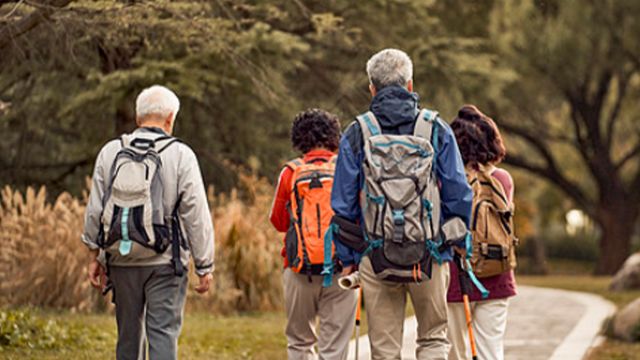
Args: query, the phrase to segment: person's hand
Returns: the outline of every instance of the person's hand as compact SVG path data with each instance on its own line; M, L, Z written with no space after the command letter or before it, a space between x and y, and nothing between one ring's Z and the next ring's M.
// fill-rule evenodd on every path
M355 270L355 265L349 265L344 267L341 273L341 276L347 276L354 272Z
M210 288L210 284L213 278L211 273L202 276L198 276L199 282L199 283L195 288L196 292L200 293L198 294L203 294L207 292Z
M99 263L97 259L93 259L88 266L88 274L89 280L91 284L94 288L101 289L106 282L106 273L104 267Z

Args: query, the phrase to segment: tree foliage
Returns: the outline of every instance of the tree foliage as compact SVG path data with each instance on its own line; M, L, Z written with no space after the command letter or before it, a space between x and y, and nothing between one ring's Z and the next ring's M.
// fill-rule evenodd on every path
M345 124L369 105L365 64L371 53L388 46L406 50L414 61L414 80L424 106L437 109L449 120L461 103L474 102L494 116L508 136L509 163L552 182L595 220L603 231L600 272L613 272L629 252L629 241L640 212L640 135L635 115L640 87L640 23L634 20L640 13L640 3L633 0L575 1L435 0L310 1L296 0L160 0L156 1L114 0L0 0L0 133L0 182L21 185L47 183L53 191L72 188L77 194L84 186L83 178L90 173L94 156L103 143L134 127L134 101L138 91L157 82L173 88L182 100L175 133L186 140L200 157L206 181L222 192L236 185L236 168L251 168L272 178L283 161L295 155L289 146L289 126L295 113L309 107L322 107L339 115Z
M0 123L7 140L0 145L0 170L4 182L18 184L47 183L57 188L80 189L97 150L103 143L134 126L133 104L137 93L147 85L161 83L173 88L183 100L176 133L189 141L203 161L205 178L223 191L235 184L234 165L258 167L263 174L273 174L283 161L292 154L287 141L290 121L295 113L307 107L324 107L339 114L346 120L365 109L369 100L364 64L373 51L390 46L402 47L412 55L416 64L417 88L430 100L441 98L453 106L456 77L487 71L483 66L471 67L467 49L475 47L475 40L448 33L441 24L434 1L373 1L365 6L348 1L315 2L289 1L85 1L79 0L51 14L49 21L12 40L0 62L4 70L0 76L0 101L10 105ZM22 7L12 15L21 21L39 10ZM402 26L389 26L407 14L413 14Z
M500 1L496 3L490 22L490 40L505 66L514 71L518 77L502 86L501 96L484 99L499 118L499 125L513 137L516 149L507 159L508 163L545 178L557 186L598 223L603 232L601 243L601 259L596 270L601 273L615 272L630 253L630 241L640 210L640 128L637 121L638 97L640 90L640 48L635 40L640 36L640 27L636 20L640 7L637 1L585 1L546 1L541 3Z

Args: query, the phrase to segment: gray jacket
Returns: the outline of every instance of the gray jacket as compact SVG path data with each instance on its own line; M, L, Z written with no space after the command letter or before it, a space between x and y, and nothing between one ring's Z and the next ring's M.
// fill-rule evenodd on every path
M185 144L178 142L172 145L160 154L163 166L161 170L164 182L164 198L163 202L165 213L171 213L175 206L179 195L181 199L178 211L183 234L187 241L189 250L181 249L181 259L184 266L188 266L190 254L193 257L197 274L202 275L212 272L214 268L214 234L212 220L205 189L197 159L193 151ZM116 155L121 148L120 140L113 140L105 145L98 155L95 165L90 196L86 211L84 231L81 240L92 250L98 249L97 240L102 212L104 192L108 185L109 172ZM163 253L144 260L135 260L114 254L110 259L110 266L149 266L171 264L171 246ZM139 128L132 133L137 137L151 139L166 135L163 131L157 128Z

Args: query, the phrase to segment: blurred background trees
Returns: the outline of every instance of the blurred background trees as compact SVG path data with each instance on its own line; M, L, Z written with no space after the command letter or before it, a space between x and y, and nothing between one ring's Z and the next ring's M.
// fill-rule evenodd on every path
M136 94L145 87L158 82L173 88L182 100L175 133L188 142L199 156L206 181L222 193L238 185L238 167L273 179L283 161L295 155L289 148L289 125L296 112L309 107L323 107L340 115L346 125L354 115L365 110L369 101L364 63L372 53L387 46L405 49L414 59L416 88L425 107L437 108L448 121L462 103L476 103L498 122L505 133L510 152L507 163L524 171L516 171L522 234L534 244L563 237L567 256L578 256L583 248L595 249L588 261L598 258L598 273L613 273L632 250L640 204L640 134L636 119L640 81L640 24L635 20L640 14L640 4L634 0L565 2L556 0L514 2L491 0L437 2L433 0L314 1L258 0L174 1L0 0L0 185L46 184L53 195L65 189L80 195L97 151L105 142L134 127L134 103ZM578 208L596 225L586 234L566 232L566 212Z

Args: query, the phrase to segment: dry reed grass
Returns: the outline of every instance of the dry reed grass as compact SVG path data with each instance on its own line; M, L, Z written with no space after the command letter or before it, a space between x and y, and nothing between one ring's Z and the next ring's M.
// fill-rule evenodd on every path
M76 310L88 310L96 304L96 297L90 291L90 287L85 278L85 269L87 252L80 242L84 210L84 201L72 197L66 193L61 194L52 204L47 202L45 188L41 187L38 191L29 187L24 195L5 186L2 192L2 205L0 209L0 300L0 306L28 305L33 306L46 306Z
M82 231L86 196L81 200L63 192L53 203L47 202L46 189L42 186L38 191L29 187L24 194L6 187L1 192L0 222L0 307L36 306L85 311L104 309L106 302L90 287L86 277L87 251L79 239ZM200 296L190 290L188 308L223 313L242 311L257 311L278 309L282 302L279 247L281 238L270 225L267 218L273 188L265 181L254 176L241 176L242 198L236 190L228 196L214 196L211 188L208 195L212 205L216 236L216 269L213 288L208 295Z

